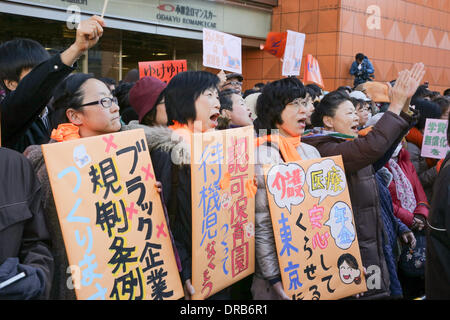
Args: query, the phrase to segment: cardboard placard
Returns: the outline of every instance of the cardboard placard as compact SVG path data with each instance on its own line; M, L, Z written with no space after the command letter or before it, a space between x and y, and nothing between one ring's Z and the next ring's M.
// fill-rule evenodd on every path
M303 52L305 40L305 34L287 30L287 36L283 59L282 72L282 76L300 76L300 71Z
M187 60L165 60L163 61L154 61L140 62L138 63L139 67L139 77L142 78L146 76L151 76L156 78L166 83L167 83L177 74L187 70Z
M241 38L225 33L209 29L203 28L203 65L207 67L239 73L242 73L242 51Z
M254 233L254 222L255 198L248 186L253 183L254 173L254 141L253 126L205 133L193 133L191 173L192 189L192 284L196 290L193 299L204 299L240 280L254 272L254 254L255 250Z
M155 187L156 182L144 132L140 129L62 142L42 145L44 157L51 185L70 266L77 299L124 299L131 300L138 299L151 300L180 299L184 294L170 236L160 197Z
M341 155L336 157L323 158L271 165L265 165L264 169L271 217L283 287L287 295L296 300L316 300L337 299L367 291L349 194Z
M448 120L432 119L426 119L426 123L424 131L424 135L421 152L422 157L430 158L441 159L445 158L447 154L450 150L447 139L447 134Z

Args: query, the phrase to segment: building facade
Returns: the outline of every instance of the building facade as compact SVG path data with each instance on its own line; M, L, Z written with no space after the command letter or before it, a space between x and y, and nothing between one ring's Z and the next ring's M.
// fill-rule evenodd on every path
M189 70L202 70L202 28L208 28L232 34L242 38L244 89L252 88L255 83L280 79L282 62L277 58L259 49L259 45L264 43L268 32L291 30L307 34L303 54L311 54L318 59L327 92L343 85L353 85L353 79L348 72L357 52L361 52L368 56L375 68L375 81L389 81L395 79L399 71L410 66L415 62L422 61L427 67L425 79L433 90L442 91L450 86L450 0L229 0L110 0L105 15L107 29L98 45L79 61L79 71L94 73L97 77L109 77L119 80L123 79L129 70L137 68L139 61L187 59ZM0 43L16 37L31 38L41 42L47 49L64 50L73 42L75 35L74 25L77 19L85 19L94 14L101 14L104 0L0 0ZM303 64L300 79L303 75Z
M424 81L429 82L430 89L442 92L450 86L450 0L278 0L278 6L273 9L271 31L282 31L291 30L307 34L303 54L311 54L318 58L326 90L333 90L342 85L353 85L353 80L349 73L350 67L357 52L363 52L374 64L376 81L389 81L395 79L399 71L412 66L414 62L423 62L427 69ZM252 48L245 49L243 65L246 89L251 88L254 83L278 79L281 75L281 61L270 54ZM303 75L302 69L299 76Z
M139 61L149 61L179 59L187 59L189 70L202 70L202 28L208 28L236 35L242 38L243 48L257 47L271 29L272 8L277 4L276 0L243 1L171 0L109 0L104 17L107 27L98 44L93 48L79 62L79 71L94 73L98 77L110 77L120 81L129 70L137 68ZM38 41L48 49L61 51L68 47L75 39L76 22L89 17L94 14L101 15L105 0L10 0L0 2L0 43L15 38L30 38Z

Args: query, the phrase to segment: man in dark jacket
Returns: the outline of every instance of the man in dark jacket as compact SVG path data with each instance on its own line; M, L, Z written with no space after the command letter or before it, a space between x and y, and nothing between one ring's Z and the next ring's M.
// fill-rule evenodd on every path
M49 249L49 237L42 210L40 185L31 165L23 155L10 149L0 148L0 299L13 299L17 300L28 299L38 299L47 298L50 291L53 268L53 258ZM7 281L22 273L24 277L6 286Z
M101 17L94 16L89 19L81 22L77 29L75 42L65 51L50 58L48 54L40 44L32 40L26 39L17 39L6 42L0 46L0 79L7 92L5 98L0 102L1 122L1 130L2 145L20 152L24 151L27 146L35 144L42 144L48 142L50 134L50 127L47 121L46 107L51 98L54 87L73 71L75 62L93 46L97 43L103 32L104 21Z
M428 228L426 229L427 239L425 277L425 287L426 299L450 299L450 154L449 152L443 162L434 186L432 204L431 210L428 219ZM447 128L447 139L450 143L450 125Z
M374 68L372 64L368 58L362 53L358 53L355 57L355 61L353 62L350 70L350 74L354 76L355 76L354 83L354 87L357 87L359 84L364 83L368 81L372 81L374 70Z

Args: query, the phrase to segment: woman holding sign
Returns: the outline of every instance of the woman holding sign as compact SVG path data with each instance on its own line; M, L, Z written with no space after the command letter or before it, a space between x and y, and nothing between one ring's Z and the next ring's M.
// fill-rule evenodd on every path
M416 90L425 72L423 63L413 65L412 70L405 70L400 73L395 85L390 91L390 106L384 115L367 135L358 137L358 118L353 105L347 96L338 92L332 92L325 96L315 110L312 116L312 124L316 127L322 127L327 130L303 140L315 146L320 152L322 156L342 155L354 214L361 255L364 267L370 271L374 269L373 278L368 279L368 292L363 296L371 298L381 298L389 295L389 276L383 251L382 244L383 224L380 211L380 201L374 169L379 160L384 158L386 153L396 146L409 129L413 121L412 113L409 109L409 100Z
M302 83L296 77L290 77L267 84L258 98L256 112L259 121L256 129L260 136L257 141L256 159L255 173L257 177L257 188L255 208L255 244L256 256L255 273L251 290L254 300L289 300L290 298L283 290L273 230L264 178L263 165L310 159L321 157L316 148L302 142L300 138L306 127L307 111L304 101L306 92ZM279 134L273 134L271 130L277 130Z
M54 112L52 122L54 130L53 130L50 143L55 142L60 142L108 133L118 132L121 128L118 102L106 84L90 75L81 73L69 76L55 89L53 106ZM66 300L75 299L75 292L69 277L68 269L69 265L58 217L45 163L40 145L32 145L25 150L24 155L31 161L39 179L42 185L44 210L46 214L46 220L52 240L52 252L55 262L55 269L51 291L50 300ZM82 159L82 154L77 157Z
M167 85L164 97L169 127L161 126L147 127L146 132L147 140L154 168L156 179L162 183L164 201L167 207L176 246L182 266L181 277L184 287L185 299L190 299L195 292L191 282L192 274L192 244L191 179L191 141L192 133L214 130L218 124L219 111L220 105L217 87L220 79L212 73L201 71L188 71L177 74ZM208 298L211 299L230 299L229 289L227 288Z

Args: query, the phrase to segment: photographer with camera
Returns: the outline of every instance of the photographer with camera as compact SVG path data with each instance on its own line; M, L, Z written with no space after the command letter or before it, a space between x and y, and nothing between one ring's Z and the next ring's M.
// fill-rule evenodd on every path
M354 83L354 87L358 86L360 84L368 81L372 81L371 77L372 78L374 78L374 68L372 64L368 58L362 53L358 53L355 57L355 61L353 62L350 70L350 74L355 76Z

